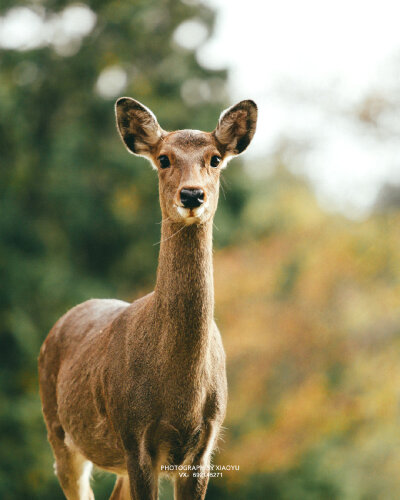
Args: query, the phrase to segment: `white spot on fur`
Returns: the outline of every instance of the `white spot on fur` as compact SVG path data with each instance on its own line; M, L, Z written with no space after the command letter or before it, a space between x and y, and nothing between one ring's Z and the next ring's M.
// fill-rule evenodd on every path
M90 482L91 474L93 466L92 462L88 461L86 461L83 467L83 470L81 475L78 481L80 498L81 500L85 500L90 498L89 493L90 495Z
M71 449L76 449L76 448L72 440L71 436L67 433L65 433L64 442L67 447Z
M229 162L235 155L231 154L228 153L227 155L221 163L220 162L219 168L222 169L226 168L226 167Z
M217 428L214 424L210 424L212 427L207 445L207 446L201 460L201 466L204 467L208 465L209 463L211 454L214 448L216 438L217 434Z
M179 206L176 207L179 214L182 218L184 218L186 223L189 224L193 223L199 219L203 214L207 205L207 203L198 207L190 209Z

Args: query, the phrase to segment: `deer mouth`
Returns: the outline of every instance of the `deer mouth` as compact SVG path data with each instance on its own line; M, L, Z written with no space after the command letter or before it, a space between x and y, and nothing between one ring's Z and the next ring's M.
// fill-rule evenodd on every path
M187 208L177 205L176 207L179 214L182 218L186 224L191 224L200 222L205 210L205 205L202 205L198 207L192 208Z

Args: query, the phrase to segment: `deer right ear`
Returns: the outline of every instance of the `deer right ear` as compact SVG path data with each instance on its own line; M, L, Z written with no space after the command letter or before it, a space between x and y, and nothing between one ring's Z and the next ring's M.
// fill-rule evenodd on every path
M134 154L144 156L151 159L151 153L162 137L163 131L159 125L155 116L150 110L139 102L131 98L126 97L122 97L117 100L115 107L117 124L118 131L128 151Z

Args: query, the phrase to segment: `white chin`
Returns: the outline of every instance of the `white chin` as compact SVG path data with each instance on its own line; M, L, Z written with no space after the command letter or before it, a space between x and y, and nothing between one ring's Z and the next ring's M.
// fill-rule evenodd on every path
M179 214L182 218L186 224L192 224L200 221L201 217L203 214L205 210L205 206L201 205L200 207L194 208L193 209L177 206L177 210Z

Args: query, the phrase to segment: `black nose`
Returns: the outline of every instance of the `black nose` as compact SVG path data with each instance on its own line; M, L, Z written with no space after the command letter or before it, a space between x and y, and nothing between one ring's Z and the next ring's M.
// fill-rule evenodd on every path
M185 188L180 190L180 195L181 201L185 209L186 208L195 208L200 206L204 201L204 191L201 189L195 189Z

